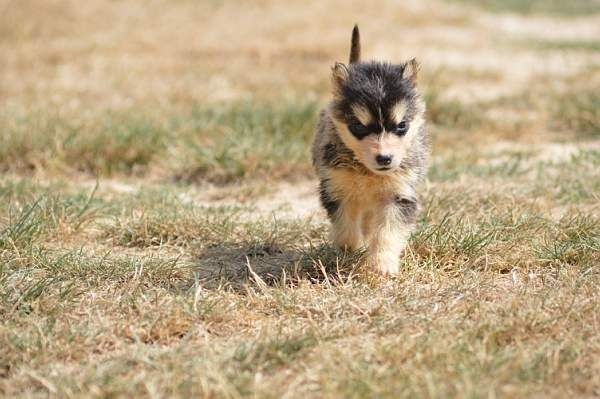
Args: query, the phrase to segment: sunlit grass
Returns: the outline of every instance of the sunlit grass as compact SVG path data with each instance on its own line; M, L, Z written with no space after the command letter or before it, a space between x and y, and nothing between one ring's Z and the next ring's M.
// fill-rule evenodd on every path
M5 392L81 394L100 385L104 392L142 394L152 388L173 394L282 394L292 387L283 381L289 368L297 368L299 378L317 381L318 391L325 396L338 394L394 396L501 393L515 385L522 392L536 392L558 384L560 392L586 392L594 383L592 354L582 350L596 334L592 315L598 312L597 292L600 239L597 217L573 213L555 221L531 204L510 204L499 195L491 199L466 191L468 200L452 192L430 192L399 279L387 281L350 266L360 260L327 247L326 228L320 223L246 219L244 209L195 206L178 202L173 192L152 203L145 193L98 198L106 212L83 213L87 200L76 202L61 189L52 197L32 195L35 199L22 203L15 217L2 219L2 231L9 231L1 249L0 352L10 385L0 385ZM78 372L61 363L65 354L78 363ZM42 386L27 370L33 368L46 377ZM143 252L121 253L120 247L133 245ZM84 237L60 249L54 243L69 242L68 238ZM89 360L87 353L96 353L97 360ZM136 379L137 372L148 378Z
M141 116L132 111L117 114L101 113L83 122L68 117L56 116L36 112L25 116L3 115L0 133L3 145L0 149L0 169L7 171L28 172L43 170L83 172L93 176L144 175L158 169L176 178L213 180L222 182L268 174L287 178L299 170L308 171L310 162L305 150L313 133L316 105L312 103L290 103L286 105L241 103L211 107L195 106L190 113L163 117L149 114Z
M600 296L600 167L595 24L596 1L461 1L414 4L380 1L369 7L354 2L172 2L22 1L0 3L0 397L213 397L237 398L594 397L600 390L598 367ZM330 66L346 59L350 27L360 23L365 54L396 61L416 56L423 65L418 79L427 105L427 127L433 135L433 151L428 179L418 188L421 210L397 277L381 277L364 266L364 251L346 252L332 246L326 214L319 207L309 150L319 110L330 99ZM526 22L527 37L506 38L505 30Z

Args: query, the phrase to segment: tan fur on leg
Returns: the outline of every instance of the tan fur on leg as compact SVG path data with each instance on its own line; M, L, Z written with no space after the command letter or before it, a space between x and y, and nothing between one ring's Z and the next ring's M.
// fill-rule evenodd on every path
M363 244L363 238L361 230L361 216L358 208L352 204L343 204L339 210L335 220L332 224L332 240L340 248L353 251L359 249Z
M368 263L374 268L384 274L397 274L399 271L399 265L400 257L406 245L411 230L410 226L403 223L401 217L396 208L389 206L381 208L374 217L371 223L372 233L369 238L368 251Z

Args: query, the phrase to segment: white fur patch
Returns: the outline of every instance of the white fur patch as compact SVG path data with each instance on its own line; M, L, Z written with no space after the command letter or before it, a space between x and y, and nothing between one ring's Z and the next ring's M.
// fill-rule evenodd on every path
M371 114L365 107L358 105L354 104L356 105L352 105L352 110L357 119L365 126L369 125L373 122L373 118Z
M402 101L398 103L392 108L391 115L393 119L396 123L400 123L404 118L406 114L407 110L407 106L406 106L405 102Z

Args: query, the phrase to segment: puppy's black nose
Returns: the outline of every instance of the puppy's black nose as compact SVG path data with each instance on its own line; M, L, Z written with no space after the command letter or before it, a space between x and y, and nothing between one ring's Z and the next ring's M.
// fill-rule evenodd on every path
M380 155L382 154L375 156L375 159L378 165L383 166L387 166L391 164L392 160L392 156L390 155Z

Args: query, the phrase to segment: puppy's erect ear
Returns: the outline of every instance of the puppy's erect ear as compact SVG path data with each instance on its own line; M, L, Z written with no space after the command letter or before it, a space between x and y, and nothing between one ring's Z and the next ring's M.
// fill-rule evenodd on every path
M349 75L348 68L342 63L337 62L332 68L332 77L333 93L335 97L341 96L341 89L347 80Z
M405 79L409 80L413 82L416 82L417 77L420 66L418 62L413 58L404 65L402 76Z

